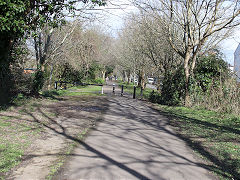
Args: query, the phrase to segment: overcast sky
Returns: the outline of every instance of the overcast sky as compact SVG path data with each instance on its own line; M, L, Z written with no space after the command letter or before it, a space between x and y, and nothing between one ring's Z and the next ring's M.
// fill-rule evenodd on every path
M222 49L223 54L224 52L225 60L228 62L232 65L234 65L234 53L237 48L238 44L239 46L240 40L240 31L236 31L233 36L233 37L227 39L223 41L220 45L220 46Z
M104 15L104 20L99 21L99 23L103 26L114 36L116 36L117 32L123 27L124 19L127 15L133 12L137 12L137 8L131 5L131 3L127 0L112 0L110 4L103 8L105 10L102 12ZM232 65L234 64L234 52L240 42L240 31L236 31L231 38L224 40L220 45L221 50L225 56L225 60Z
M108 30L109 32L113 34L113 36L116 36L117 32L123 27L125 17L130 14L134 12L137 12L137 8L131 5L131 3L127 0L111 0L111 1L108 5L104 7L100 7L99 9L103 9L104 10L99 12L99 13L101 17L98 23L97 21L96 23L102 26Z

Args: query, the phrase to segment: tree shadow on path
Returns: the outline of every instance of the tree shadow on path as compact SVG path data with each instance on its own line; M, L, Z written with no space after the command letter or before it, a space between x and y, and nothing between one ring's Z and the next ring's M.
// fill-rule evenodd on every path
M208 147L202 145L201 141L195 141L189 134L185 134L181 133L181 128L180 130L179 124L180 122L176 119L181 119L187 122L189 122L189 121L196 126L213 131L215 130L219 132L234 133L240 135L240 131L237 129L230 127L222 125L218 125L213 123L202 121L199 120L194 118L190 118L186 116L167 112L160 110L151 106L150 108L161 115L167 117L169 120L168 125L177 128L177 136L186 142L189 147L198 152L202 156L210 161L213 165L209 166L210 165L204 165L208 169L225 178L232 179L240 179L240 174L237 170L240 164L239 160L233 160L230 156L230 154L226 154L224 155L224 159L220 159L215 155L211 152L209 151ZM213 138L211 134L205 134L202 136L198 138ZM223 142L225 142L224 139L219 140L216 136L216 141Z
M147 150L150 148L153 154L147 160L140 157L131 157L127 154L121 154L121 157L125 157L129 156L130 161L126 162L122 162L113 158L103 151L89 144L69 133L65 126L55 119L51 117L39 108L38 111L41 115L49 120L50 124L44 123L32 112L26 111L27 114L36 122L55 133L75 142L96 155L91 158L97 157L106 160L110 165L114 165L138 179L151 179L149 176L131 167L131 164L138 163L143 163L147 170L153 163L164 164L170 164L166 167L183 165L201 167L205 169L215 171L215 166L205 164L193 161L184 156L179 152L172 150L167 146L162 146L157 143L156 139L152 139L150 134L162 132L166 134L169 139L165 139L166 143L170 142L170 139L178 139L179 137L188 143L192 148L196 144L191 144L187 139L177 134L168 128L169 123L167 118L164 117L168 115L150 108L143 102L138 101L126 98L113 97L99 106L105 106L102 110L103 117L98 117L98 122L101 121L113 129L113 131L109 130L102 131L97 128L94 130L104 134L109 135L113 138L115 137L127 142L131 141L141 146ZM71 105L62 103L62 106L71 110L72 107L76 107L75 111L88 111L91 109L91 105L87 106L89 108L79 108L79 106L84 106L84 104L79 104ZM57 107L52 111L60 113L60 115L66 118L78 118L75 114L64 113L62 109ZM172 157L176 157L182 160L179 162L171 161L173 162L166 161L166 162L157 160L158 156L163 156L167 159ZM118 121L106 120L105 115L128 119L126 121ZM159 179L164 179L156 172L150 172L150 168L148 172ZM112 144L111 148L119 149L120 144ZM26 159L36 157L35 155L30 154L24 157ZM119 134L114 132L114 127L120 130ZM136 136L137 138L128 137L128 134ZM124 147L134 151L134 147ZM76 154L71 154L68 156L79 156ZM57 155L55 154L50 154L46 153L45 155ZM80 119L85 117L78 117Z

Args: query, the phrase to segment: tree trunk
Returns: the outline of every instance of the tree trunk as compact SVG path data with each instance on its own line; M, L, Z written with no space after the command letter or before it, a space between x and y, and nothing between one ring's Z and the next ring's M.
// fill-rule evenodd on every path
M131 76L130 78L131 75L129 70L127 73L127 77L128 81L127 79L127 84L131 83L130 82Z
M35 48L36 60L38 64L38 70L35 75L34 80L32 91L32 94L37 95L38 95L39 91L43 88L44 82L45 62L47 57L48 49L49 51L50 42L53 30L53 28L48 35L47 38L47 40L43 43L42 37L42 33L40 31L38 38L39 39L34 38Z
M53 72L53 64L51 64L50 75L49 79L48 90L52 89L51 88L51 85Z
M128 82L128 78L127 73L124 69L123 74L123 78L124 82Z
M106 74L106 71L104 69L102 72L102 78L105 82L106 75L105 77Z
M157 89L158 90L156 91L161 92L162 85L161 87L162 80L160 79L160 75L157 79L157 85L156 83Z
M40 69L38 69L38 70L35 74L33 85L32 89L31 94L35 95L39 95L39 92L42 88L44 84L44 72Z
M143 89L145 89L145 75L144 70L140 70L139 73L138 86L139 87Z
M8 104L11 99L11 90L12 90L14 85L11 78L10 69L9 67L10 65L7 59L5 59L6 55L5 57L2 53L0 56L0 105L3 104Z
M189 107L191 104L190 96L189 87L190 83L189 85L190 75L189 61L190 59L190 52L187 52L185 57L184 60L184 65L185 81L185 102L184 102L186 107Z
M10 51L13 43L12 39L7 37L2 34L0 34L0 104L6 104L10 102L11 98L11 94L14 84L11 77L10 64Z

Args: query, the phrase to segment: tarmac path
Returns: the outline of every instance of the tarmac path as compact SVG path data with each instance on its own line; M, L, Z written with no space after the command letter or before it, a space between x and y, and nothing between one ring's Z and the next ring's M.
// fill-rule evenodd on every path
M117 95L108 97L109 105L108 109L104 115L102 120L98 125L96 129L91 132L84 142L80 143L63 167L58 175L54 179L70 180L85 179L95 180L102 179L154 179L159 180L164 179L180 180L182 179L187 180L200 179L204 180L211 179L216 179L203 165L199 159L195 157L191 149L187 146L185 142L178 137L168 124L168 119L154 110L145 102L132 99L128 97L119 97L119 89L116 90ZM111 87L104 87L105 92L107 90L112 91Z

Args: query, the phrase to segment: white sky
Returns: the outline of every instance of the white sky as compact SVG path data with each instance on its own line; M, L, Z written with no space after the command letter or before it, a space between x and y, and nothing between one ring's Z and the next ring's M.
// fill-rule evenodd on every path
M99 13L101 18L100 18L99 22L96 22L96 24L98 24L105 28L108 32L112 33L113 36L116 36L117 32L123 27L124 19L127 15L133 12L136 12L137 10L138 9L130 4L129 0L111 0L109 1L107 6L99 8L97 9L102 9L104 10L97 12Z
M240 35L240 30L239 30L235 32L231 38L228 38L221 43L220 44L221 49L224 54L225 58L226 61L232 65L234 65L234 53L237 48L237 46L238 46L240 42L240 38L239 33Z
M137 8L130 4L129 0L111 0L111 3L104 7L101 7L101 9L105 9L99 14L103 14L103 16L104 20L100 20L98 23L102 26L110 33L114 36L116 36L117 32L123 27L124 19L127 15L133 12L137 12ZM234 53L237 47L240 42L240 38L239 33L240 35L240 30L239 30L234 33L232 37L225 40L220 44L219 45L225 57L224 58L226 61L232 65L234 64Z

